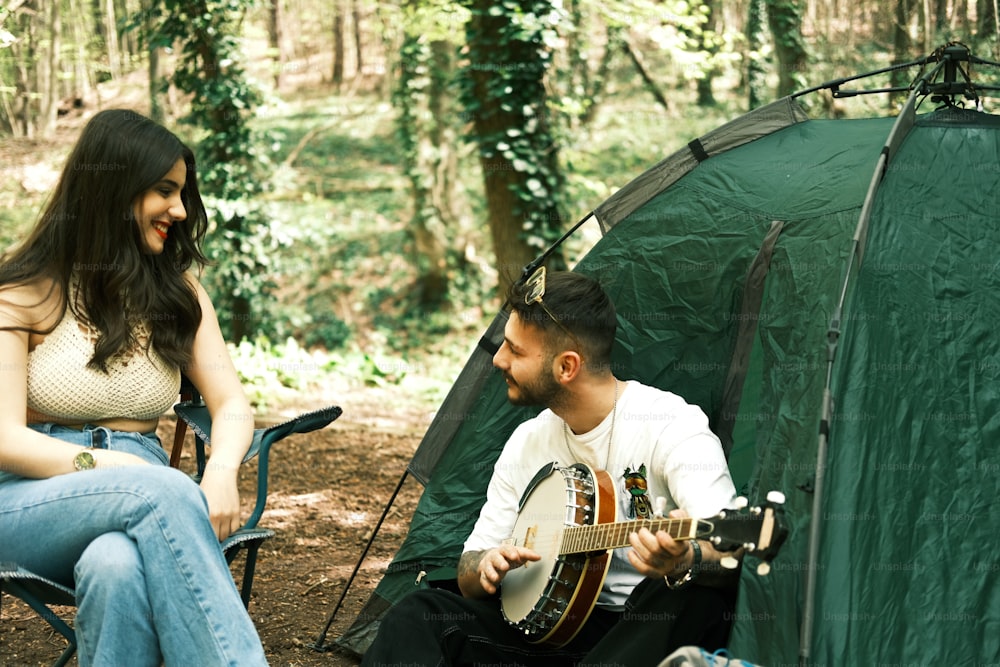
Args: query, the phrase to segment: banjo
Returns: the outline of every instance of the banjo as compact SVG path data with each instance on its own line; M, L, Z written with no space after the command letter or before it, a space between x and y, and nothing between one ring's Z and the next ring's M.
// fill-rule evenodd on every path
M599 596L611 562L611 550L629 546L629 535L644 526L653 532L664 530L677 540L706 539L722 551L740 547L764 560L757 569L760 574L767 574L769 564L788 533L781 516L782 494L774 492L768 495L768 502L748 510L725 510L708 519L675 519L659 517L618 522L614 482L608 473L580 464L564 467L551 462L537 473L522 498L512 535L505 543L529 548L541 555L541 560L509 571L504 578L501 589L501 608L506 621L521 630L529 642L561 646L571 641L587 620Z

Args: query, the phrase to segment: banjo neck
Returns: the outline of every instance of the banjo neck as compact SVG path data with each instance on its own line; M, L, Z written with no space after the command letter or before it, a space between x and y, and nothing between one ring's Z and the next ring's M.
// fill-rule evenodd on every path
M575 554L621 548L630 546L629 535L644 527L652 532L665 531L675 540L691 540L699 536L698 525L700 520L689 518L657 518L589 525L569 526L565 528L559 550L559 554Z

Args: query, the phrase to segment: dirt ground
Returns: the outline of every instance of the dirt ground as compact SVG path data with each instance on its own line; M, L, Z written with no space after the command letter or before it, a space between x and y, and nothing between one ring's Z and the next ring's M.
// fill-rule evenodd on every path
M269 500L260 524L274 529L278 533L261 548L250 609L272 666L292 667L357 665L359 659L341 650L320 653L312 648L337 602L387 502L396 487L429 422L431 406L417 405L401 396L398 388L358 388L332 395L319 392L263 417L261 423L283 421L297 413L336 403L344 409L343 416L322 431L292 436L275 445L271 455ZM329 646L351 624L402 541L422 487L414 478L408 476L325 639ZM50 665L62 651L66 643L21 602L5 594L0 611L0 667ZM243 501L248 507L255 496L256 465L246 464L241 480ZM164 442L172 441L173 419L164 419L160 429ZM64 618L71 618L73 610L58 608ZM188 469L193 463L186 455L181 468ZM243 564L242 554L234 564L234 571Z

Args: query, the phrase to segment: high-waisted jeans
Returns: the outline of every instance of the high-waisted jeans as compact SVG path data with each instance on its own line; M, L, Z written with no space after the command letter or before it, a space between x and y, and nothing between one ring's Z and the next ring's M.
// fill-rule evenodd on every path
M267 665L261 643L237 590L209 520L206 499L191 477L167 465L167 456L155 434L138 434L91 427L78 430L51 424L35 424L31 428L70 443L130 452L153 464L89 470L42 479L29 479L0 471L0 561L13 562L50 579L75 588L78 607L75 624L80 667L107 666Z

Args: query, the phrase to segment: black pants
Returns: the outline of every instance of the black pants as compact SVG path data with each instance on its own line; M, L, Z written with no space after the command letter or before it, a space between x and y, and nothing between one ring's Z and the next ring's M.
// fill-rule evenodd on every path
M696 645L712 651L726 646L733 616L735 591L695 586L679 591L670 591L662 580L647 579L635 588L623 613L614 613L596 608L582 629L570 643L558 649L526 642L520 632L504 620L497 599L471 600L445 590L431 589L414 592L398 602L381 621L377 636L361 662L364 667L437 666L505 667L554 666L603 666L641 667L656 665L679 646Z

